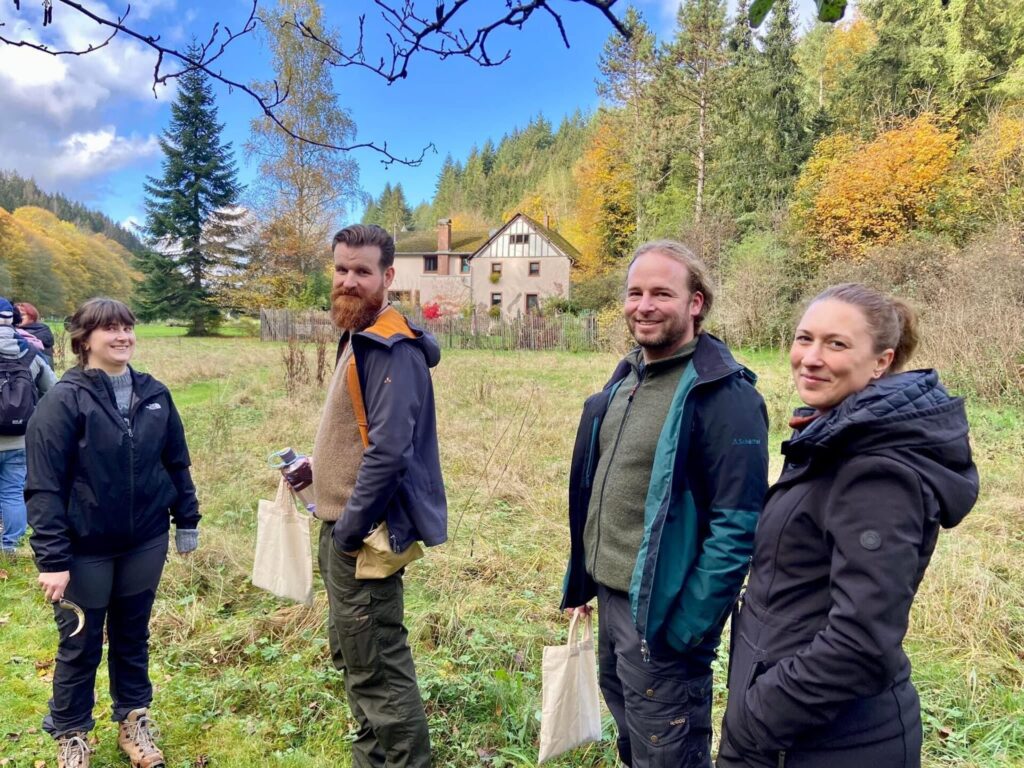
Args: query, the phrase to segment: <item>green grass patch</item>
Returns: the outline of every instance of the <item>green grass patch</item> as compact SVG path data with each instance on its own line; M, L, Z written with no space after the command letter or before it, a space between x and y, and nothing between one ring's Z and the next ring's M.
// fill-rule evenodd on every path
M192 339L173 333L140 334L136 363L169 385L185 422L203 514L200 550L191 558L169 557L152 622L152 674L156 689L154 706L170 768L189 768L205 757L210 765L321 768L350 765L347 742L356 735L341 682L328 657L323 589L311 608L281 602L249 585L258 498L272 498L278 478L265 464L266 454L285 445L311 450L325 384L285 382L282 346L242 338ZM543 645L565 642L567 624L557 609L568 546L565 494L572 443L584 397L602 387L616 361L615 355L536 352L446 351L433 373L443 465L449 499L450 541L410 567L406 580L407 621L435 747L434 764L446 768L533 766L539 733L540 661ZM1018 565L1024 557L1024 413L968 402L983 491L979 506L958 529L943 534L913 611L907 645L925 712L925 766L1024 766L1024 581ZM0 756L23 766L41 759L55 765L54 745L38 728L46 709L56 641L51 612L37 588L32 560L21 556L0 565L0 732ZM795 400L784 353L740 352L740 359L758 373L772 421L773 472ZM103 670L97 683L98 765L120 765ZM556 768L614 766L611 720L606 717L605 740L552 763ZM716 664L715 726L725 708L725 652ZM310 372L315 368L314 346L306 346Z

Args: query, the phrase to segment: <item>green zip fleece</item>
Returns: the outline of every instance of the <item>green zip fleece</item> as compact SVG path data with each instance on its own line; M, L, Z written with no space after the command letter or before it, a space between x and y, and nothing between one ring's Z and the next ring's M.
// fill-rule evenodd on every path
M658 441L682 374L691 358L697 343L696 338L671 357L644 365L641 349L634 350L626 359L631 368L611 400L599 434L600 457L596 470L584 533L586 570L597 582L615 590L628 591L644 534L645 524L644 510Z

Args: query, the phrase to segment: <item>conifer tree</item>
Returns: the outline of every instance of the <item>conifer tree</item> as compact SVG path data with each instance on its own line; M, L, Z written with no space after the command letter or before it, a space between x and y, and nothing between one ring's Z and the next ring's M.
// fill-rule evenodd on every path
M793 21L794 11L792 0L775 0L764 41L763 93L767 99L765 112L769 120L764 127L765 160L767 175L767 193L772 202L780 202L788 196L802 164L809 154L810 150L800 99L800 73L795 59L796 39Z
M408 228L411 223L412 215L400 183L392 187L388 182L378 202L379 218L378 224L388 230L396 239L400 231Z
M240 268L243 252L239 242L244 233L246 213L236 207L240 191L230 142L221 143L222 124L218 122L216 105L208 77L200 71L190 71L179 77L179 90L171 109L171 122L159 141L164 155L162 176L149 178L146 188L147 231L154 249L138 262L146 277L137 294L141 317L176 317L189 320L188 335L205 335L215 328L221 316L215 298L218 276L228 270ZM197 57L200 51L193 45L190 52Z
M672 103L677 105L689 128L684 148L691 156L695 175L694 220L699 223L703 215L705 188L707 181L710 150L713 143L715 118L719 110L723 88L725 67L728 61L726 43L726 3L722 0L685 0L678 9L676 37L666 52L665 60L668 70L666 90Z
M762 57L755 44L754 30L750 27L747 0L740 0L735 16L727 36L728 61L716 123L716 136L710 186L711 194L719 208L739 219L760 209L765 201L764 153L761 139L767 120L764 95L761 88L764 82Z

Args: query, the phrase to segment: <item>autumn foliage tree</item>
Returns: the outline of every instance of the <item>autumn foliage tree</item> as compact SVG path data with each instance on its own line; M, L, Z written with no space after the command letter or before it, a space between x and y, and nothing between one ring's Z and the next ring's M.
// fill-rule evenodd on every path
M574 170L574 175L579 191L577 217L579 229L585 234L585 240L576 244L583 256L582 266L585 271L598 272L625 256L631 249L636 226L634 174L628 162L628 155L625 149L628 145L623 122L601 116L588 144Z
M809 234L823 252L834 257L858 260L871 245L890 243L926 221L945 181L957 146L957 131L943 125L935 115L924 114L861 144L851 137L840 134L819 142L798 183L797 193L802 202L793 208L798 217L797 225Z
M51 211L25 205L10 213L0 207L0 295L33 303L44 316L70 314L81 302L95 295L106 295L129 301L140 276L132 267L132 256L124 247L103 235L82 230L72 223L60 220Z

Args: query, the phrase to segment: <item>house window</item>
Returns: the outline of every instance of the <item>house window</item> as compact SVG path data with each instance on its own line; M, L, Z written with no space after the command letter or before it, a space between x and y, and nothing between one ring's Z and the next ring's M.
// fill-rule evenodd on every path
M498 293L491 293L491 306L500 306L502 301L502 295L499 291Z
M502 262L491 262L491 274L502 274Z
M470 274L470 257L461 257L460 272L463 274Z
M514 234L510 234L509 241L511 245L524 245L528 244L529 240L529 233L518 233Z
M539 261L530 261L529 264L529 276L540 276L540 266L541 266Z
M526 314L538 314L540 309L539 304L539 298L537 294L526 294Z
M438 266L438 260L436 254L431 256L424 256L424 267L423 271L426 273L432 273L437 272Z

